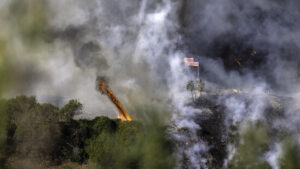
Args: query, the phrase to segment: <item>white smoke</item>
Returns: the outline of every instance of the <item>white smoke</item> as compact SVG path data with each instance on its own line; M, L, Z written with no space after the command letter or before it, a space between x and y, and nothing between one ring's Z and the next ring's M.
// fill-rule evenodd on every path
M116 1L100 1L92 0L88 2L77 0L75 1L63 0L59 2L47 1L49 9L49 30L53 33L53 37L45 46L46 50L43 53L44 58L35 61L31 61L31 53L27 53L23 50L22 60L25 60L22 65L30 64L35 65L37 72L42 73L36 78L38 82L30 84L30 87L24 87L20 92L24 94L35 95L43 101L47 101L47 94L50 99L57 97L64 97L64 102L69 99L76 98L83 103L85 113L97 115L110 115L108 113L115 111L114 107L105 96L101 96L95 89L95 80L98 75L107 77L111 88L125 105L125 107L130 107L130 99L137 99L146 102L150 102L157 99L164 100L168 97L168 82L172 75L169 70L170 64L175 55L182 56L174 51L178 38L175 34L178 26L172 15L174 16L177 3L169 1L158 2L138 1L132 1L127 3ZM20 94L18 89L12 95ZM20 59L15 58L16 62L20 62Z
M95 89L95 80L98 75L107 77L111 88L128 109L134 100L138 100L142 103L159 103L163 105L171 102L174 112L172 119L178 128L188 128L189 135L174 135L181 142L191 142L179 150L189 156L190 168L205 168L209 160L205 155L211 148L199 138L197 132L203 128L196 120L198 116L203 115L206 110L197 108L190 105L190 94L186 90L186 84L193 76L183 67L182 58L188 55L198 55L201 69L200 77L207 83L206 89L212 90L236 88L246 93L247 97L227 95L216 100L216 104L224 104L226 114L225 118L227 128L231 125L243 124L252 121L267 121L264 113L268 101L267 90L272 89L272 94L277 95L293 96L295 102L287 112L284 118L273 122L273 128L285 128L299 135L299 107L297 103L299 90L298 84L299 80L299 29L298 15L299 2L292 0L285 4L264 0L245 1L227 0L208 1L204 0L179 1L165 0L160 1L136 0L128 1L106 0L62 0L58 1L46 0L49 10L49 30L54 36L44 44L43 52L27 51L24 44L20 43L16 34L12 38L16 64L26 71L30 70L36 74L25 76L24 81L32 82L22 88L11 95L24 94L36 95L38 99L47 101L51 96L64 97L64 100L76 98L83 103L85 112L93 116L104 115L115 116L115 109L105 96L101 96ZM257 67L245 66L236 71L226 64L227 59L222 59L218 52L223 50L213 46L214 41L228 43L236 37L242 39L243 43L256 49L265 61ZM277 151L276 147L265 156L268 162L276 169ZM225 160L229 161L235 152L233 145L228 146L229 156ZM8 1L0 1L0 9L7 8ZM44 55L42 59L37 59L36 55ZM260 12L268 14L260 17ZM230 58L231 63L235 64L234 59ZM237 44L232 48L240 48ZM279 13L288 10L283 14Z
M265 157L270 165L271 165L272 169L277 169L281 168L279 166L278 160L280 156L281 152L282 154L281 145L279 144L275 144L274 148L270 151L271 152L266 153Z

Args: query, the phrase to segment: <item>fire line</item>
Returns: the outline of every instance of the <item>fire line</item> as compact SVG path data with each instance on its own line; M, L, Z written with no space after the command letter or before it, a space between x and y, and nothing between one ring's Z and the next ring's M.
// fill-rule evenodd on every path
M129 116L127 112L117 98L109 88L108 86L102 78L98 77L97 80L98 84L98 88L102 95L103 94L104 94L108 96L108 97L111 101L117 108L120 116L121 121L130 121L132 120L130 116Z

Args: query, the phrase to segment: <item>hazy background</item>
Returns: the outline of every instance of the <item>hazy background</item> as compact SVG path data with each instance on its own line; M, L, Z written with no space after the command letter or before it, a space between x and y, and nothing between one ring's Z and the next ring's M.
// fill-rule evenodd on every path
M176 1L170 0L134 0L128 1L106 0L62 0L58 1L48 0L0 1L0 74L1 78L0 85L1 95L7 97L23 94L36 96L38 100L62 105L70 99L77 99L84 104L85 117L104 115L115 117L115 109L108 99L97 92L95 82L96 76L103 76L108 79L110 87L129 111L134 109L135 105L145 105L150 104L170 108L173 113L172 121L179 127L187 127L196 141L186 151L194 168L205 167L206 159L202 154L208 151L209 147L196 134L201 127L194 119L204 111L187 106L189 94L186 90L186 82L193 77L182 64L183 57L196 55L200 65L200 75L209 90L236 88L249 93L251 97L241 99L237 97L220 97L217 102L224 104L227 111L226 120L233 119L232 123L247 127L248 122L265 122L269 119L265 115L266 99L259 96L269 93L277 97L284 97L292 100L284 111L282 118L271 121L269 128L290 132L299 145L300 140L299 89L299 79L300 23L299 2L295 0L280 1L276 0L217 0L213 1L203 0ZM284 140L278 139L271 143L265 158L276 168L279 155L277 148ZM228 147L230 154L234 154L238 149L234 147ZM261 136L266 132L262 128L257 140L261 140ZM141 116L137 112L133 111L131 116ZM228 161L234 156L228 156ZM240 62L240 67L236 60Z

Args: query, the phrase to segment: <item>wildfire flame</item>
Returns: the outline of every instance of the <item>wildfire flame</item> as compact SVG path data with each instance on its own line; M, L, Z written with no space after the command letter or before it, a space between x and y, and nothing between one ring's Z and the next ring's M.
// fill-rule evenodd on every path
M234 61L240 66L238 67L242 67L242 65L240 61L238 59L234 58Z
M254 50L251 52L251 56L253 56L257 54L256 50Z
M117 108L119 112L119 114L121 121L130 121L132 120L130 116L129 116L127 112L117 98L109 88L108 86L102 78L98 77L97 79L98 83L98 88L102 95L103 94L104 94L108 96L108 97Z

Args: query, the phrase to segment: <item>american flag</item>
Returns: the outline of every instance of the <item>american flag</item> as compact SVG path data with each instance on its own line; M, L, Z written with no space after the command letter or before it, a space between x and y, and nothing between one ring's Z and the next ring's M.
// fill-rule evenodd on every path
M194 58L186 58L188 57L184 58L184 63L188 66L199 67L199 62L194 62Z
M192 57L188 57L184 58L184 60L185 64L187 62L194 62L194 58Z

